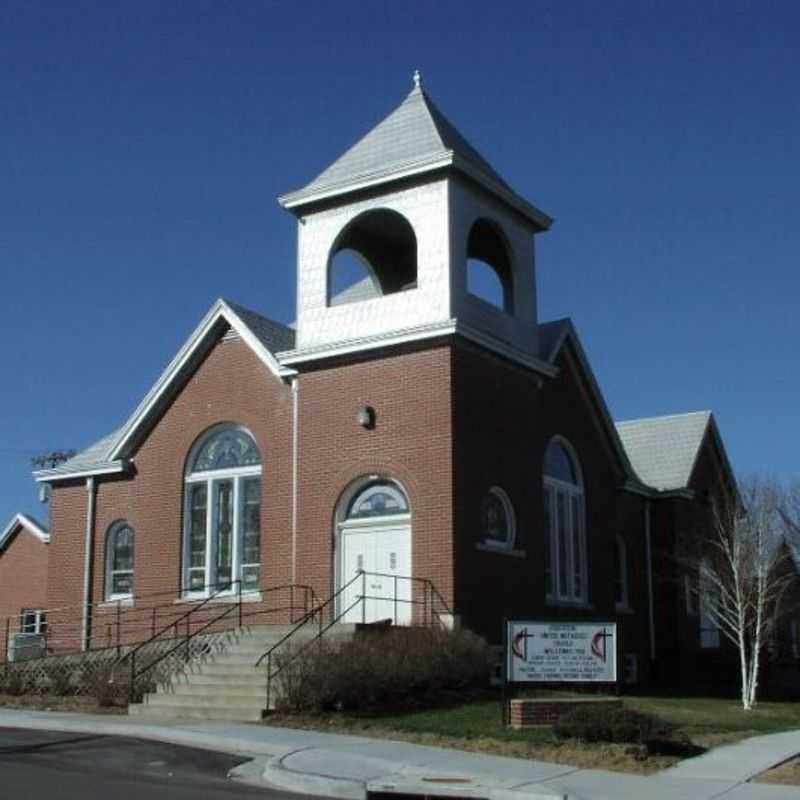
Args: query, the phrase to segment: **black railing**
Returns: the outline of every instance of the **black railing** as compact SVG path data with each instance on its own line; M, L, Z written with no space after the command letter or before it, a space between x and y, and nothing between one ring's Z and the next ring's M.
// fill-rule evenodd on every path
M115 651L118 658L134 646L157 637L162 632L171 629L181 614L180 603L192 604L196 607L203 603L209 593L218 592L219 601L228 596L224 590L238 582L208 584L197 588L198 595L188 594L180 587L149 593L140 593L127 598L97 601L87 605L65 606L43 610L47 623L41 632L43 640L43 658L85 652ZM230 598L231 602L242 606L237 619L244 620L257 616L288 614L290 622L319 604L312 586L296 584L287 584L279 587L243 589ZM11 636L23 628L20 614L4 619L4 639L0 653L0 664L7 661ZM265 609L260 598L278 592L285 592L285 600ZM84 615L87 619L89 632L84 642Z
M355 575L324 602L312 610L290 631L260 656L255 665L257 669L266 660L265 714L269 712L270 708L273 682L279 674L315 643L321 641L324 634L361 605L361 624L367 623L366 600L390 601L393 606L393 615L389 620L398 624L398 604L410 604L412 621L414 607L422 607L421 617L417 620L418 624L430 626L446 624L444 618L452 622L453 614L430 579L358 570ZM274 669L272 664L275 653L286 645L309 624L318 621L318 631ZM393 578L393 595L368 595L366 581L370 578ZM340 600L346 591L359 581L361 581L361 591L346 608L342 608ZM412 586L411 598L399 598L398 593L398 581L408 581ZM415 599L413 589L415 584L422 586L421 598ZM328 623L324 623L326 609L331 609L331 617ZM441 610L437 611L435 605L438 600Z

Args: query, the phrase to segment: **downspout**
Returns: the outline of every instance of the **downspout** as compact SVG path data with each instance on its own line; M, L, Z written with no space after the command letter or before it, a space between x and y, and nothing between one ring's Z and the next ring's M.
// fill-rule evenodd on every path
M86 652L89 648L90 642L90 622L89 618L90 602L92 554L93 537L95 524L95 509L96 487L95 478L91 476L86 480L87 498L87 506L85 540L84 568L83 604L81 649Z
M299 382L297 377L293 377L291 381L293 422L292 427L292 494L291 545L291 583L296 584L297 536L298 496L298 462L299 440Z
M653 570L651 536L651 501L645 498L644 517L647 570L648 607L649 625L650 657L651 662L655 662L656 656L656 642L653 585Z

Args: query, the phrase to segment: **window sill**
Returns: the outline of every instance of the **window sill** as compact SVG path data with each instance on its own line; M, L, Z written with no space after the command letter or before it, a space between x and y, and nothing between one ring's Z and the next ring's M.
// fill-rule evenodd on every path
M584 601L565 600L547 597L545 603L547 606L557 608L566 608L582 610L594 610L595 608L594 604Z
M476 544L476 549L485 552L489 552L517 558L527 558L527 551L515 549L498 544L491 543L484 541Z
M109 598L99 603L98 608L103 609L114 608L118 607L129 608L134 606L134 596L123 596L116 598Z
M235 593L217 596L209 600L207 595L186 595L175 599L173 604L198 604L207 601L207 605L230 604L238 603L239 596ZM262 595L259 590L258 592L243 592L241 596L242 603L253 603L262 601Z

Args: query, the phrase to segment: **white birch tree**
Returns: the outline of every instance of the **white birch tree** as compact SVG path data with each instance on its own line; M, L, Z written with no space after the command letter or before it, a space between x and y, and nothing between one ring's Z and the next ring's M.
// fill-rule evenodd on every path
M791 581L796 579L786 544L785 503L786 495L775 484L752 478L739 487L739 496L713 502L711 528L701 537L689 568L695 577L690 584L697 597L701 618L710 621L737 650L740 673L742 707L748 711L756 704L761 653L773 634L782 612L782 601Z

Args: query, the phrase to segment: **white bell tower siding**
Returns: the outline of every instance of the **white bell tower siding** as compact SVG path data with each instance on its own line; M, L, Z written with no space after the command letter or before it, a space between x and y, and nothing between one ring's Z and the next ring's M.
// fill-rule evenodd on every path
M498 338L518 349L531 354L537 353L537 311L534 230L531 224L503 203L463 179L455 178L450 181L449 193L451 208L451 315L461 323ZM467 266L469 251L470 233L477 222L482 229L493 228L506 251L509 275L507 290L510 295L511 307L504 310L469 292L467 286Z
M448 180L438 179L381 194L308 214L299 221L297 304L297 349L308 349L350 340L371 337L448 321L451 316L449 268L451 262L448 211ZM337 241L348 225L366 212L384 209L399 213L412 228L416 241L417 278L415 288L407 288L387 294L340 305L330 305L331 279L330 264ZM383 265L373 264L377 272Z

